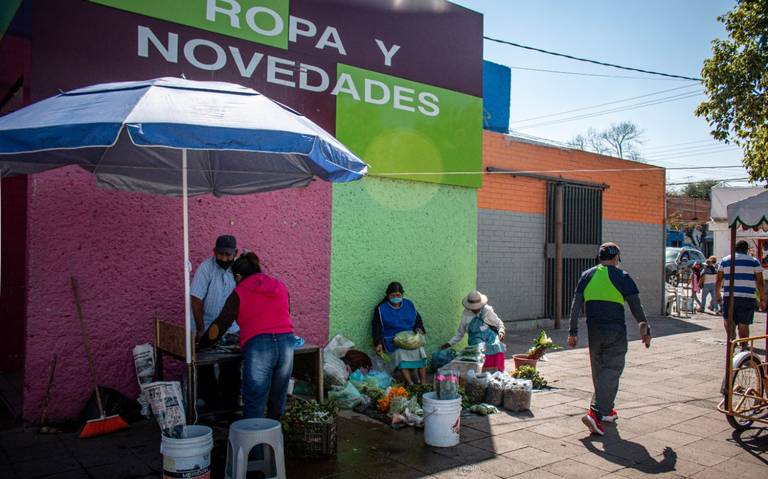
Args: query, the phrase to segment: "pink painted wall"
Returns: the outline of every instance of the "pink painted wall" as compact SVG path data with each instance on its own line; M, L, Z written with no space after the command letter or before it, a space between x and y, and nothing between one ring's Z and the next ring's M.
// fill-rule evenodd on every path
M79 280L83 311L97 365L98 382L134 398L139 394L130 350L137 344L152 341L153 316L183 324L182 207L180 198L100 190L95 185L95 178L75 166L29 177L28 255L26 349L24 392L24 418L36 422L47 383L48 364L54 352L59 357L49 410L51 420L77 417L92 390L69 282L70 274ZM190 249L193 268L210 255L217 234L230 233L237 237L239 246L256 252L262 259L266 271L285 282L291 294L293 318L297 333L309 342L319 343L327 340L330 255L330 184L317 180L308 187L249 196L218 198L207 196L190 198Z

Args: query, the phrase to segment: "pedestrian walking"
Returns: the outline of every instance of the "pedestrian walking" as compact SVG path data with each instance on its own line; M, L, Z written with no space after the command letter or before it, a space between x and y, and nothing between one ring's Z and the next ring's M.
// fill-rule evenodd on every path
M628 303L633 316L638 323L641 336L646 348L650 347L651 337L650 327L639 298L639 291L635 283L628 273L618 268L620 261L620 248L614 243L608 242L600 246L597 258L599 264L583 272L576 289L571 309L568 345L573 348L578 344L578 320L583 307L586 311L589 350L594 391L588 413L581 420L593 434L605 435L603 423L615 422L618 418L618 414L614 407L619 385L619 380L625 365L625 358L628 347L626 326L624 314L624 302Z
M716 294L718 303L723 303L724 326L727 332L733 330L734 325L737 325L739 338L749 337L749 330L752 323L756 307L756 302L760 302L761 309L765 309L765 301L763 297L763 277L761 264L758 260L749 254L750 247L747 241L739 240L735 246L735 250L733 318L729 317L729 303L731 256L729 255L723 258L717 273ZM746 347L747 343L742 343L742 347ZM726 301L721 301L724 295Z
M705 265L701 273L702 293L701 308L701 312L704 312L707 303L707 299L709 296L710 301L708 309L716 313L719 313L719 304L717 301L715 292L717 277L717 258L714 256L710 256L706 261Z

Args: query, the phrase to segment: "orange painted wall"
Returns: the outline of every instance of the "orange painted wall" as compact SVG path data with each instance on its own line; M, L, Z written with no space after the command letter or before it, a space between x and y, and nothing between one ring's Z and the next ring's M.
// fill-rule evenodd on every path
M484 131L483 142L483 168L492 167L520 171L536 171L543 175L608 184L603 196L604 219L612 221L630 221L651 224L664 224L665 188L665 170L651 165L609 157L592 153L523 142L502 134ZM478 192L478 208L542 214L546 213L546 181L503 174L485 174L482 187ZM576 172L571 170L638 169L650 169L650 171L626 171ZM545 170L563 170L557 172Z

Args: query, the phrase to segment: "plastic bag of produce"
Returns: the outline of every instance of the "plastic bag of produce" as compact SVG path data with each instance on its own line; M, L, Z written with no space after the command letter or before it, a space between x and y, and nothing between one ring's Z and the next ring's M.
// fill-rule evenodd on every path
M516 412L526 411L530 409L532 393L532 382L529 380L513 380L505 384L503 396L503 408L509 411Z
M433 370L436 371L446 365L452 361L456 358L457 352L452 348L448 348L446 349L437 351L432 354L430 364Z
M399 348L408 350L412 350L417 349L424 346L425 342L425 338L422 334L411 331L401 331L395 335L394 340L394 344Z
M488 373L483 373L475 374L474 370L470 369L467 373L467 377L465 385L465 391L468 398L471 403L482 403L485 399L488 382Z
M489 404L483 403L478 403L480 404L475 404L470 407L470 411L477 414L485 416L486 415L498 413L500 411L494 406Z
M459 381L459 372L455 370L445 369L441 369L435 374L434 383L434 390L436 391L438 399L443 400L451 400L459 397L458 391Z
M500 377L494 375L489 379L488 384L486 390L485 402L491 405L496 406L500 406L503 404L504 396L504 383Z
M324 356L332 355L338 358L344 357L348 351L354 347L354 343L342 335L338 335L334 336L324 348Z
M345 386L333 386L331 391L328 394L329 399L334 400L340 409L352 409L363 401L363 399L360 393L351 382L347 382Z
M484 343L478 343L480 344L470 345L463 349L458 355L456 359L461 361L476 362L480 363L484 362L485 358L484 352L485 350Z
M346 364L338 357L331 354L323 355L323 366L326 383L331 386L335 385L342 386L347 382L349 372L348 372Z
M370 371L366 377L366 384L383 389L388 388L392 383L392 377L384 371Z

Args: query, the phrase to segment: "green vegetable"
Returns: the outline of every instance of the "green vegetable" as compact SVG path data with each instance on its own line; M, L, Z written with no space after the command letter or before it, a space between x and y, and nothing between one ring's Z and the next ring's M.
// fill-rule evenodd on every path
M532 347L527 351L528 358L533 359L538 359L545 354L545 352L549 349L553 350L562 349L562 347L554 343L544 330L541 330L539 334L534 341Z
M285 412L280 420L284 430L289 430L292 425L303 424L314 424L333 423L338 415L338 408L335 402L331 400L323 404L319 404L315 401L306 401L293 397L289 399Z
M394 340L394 344L398 347L407 350L414 350L424 346L425 342L425 338L422 334L411 331L401 331L395 335Z
M523 365L512 373L512 377L520 379L527 379L531 380L534 389L541 389L547 386L547 382L540 374L535 368L529 365Z
M420 406L422 403L422 398L425 393L434 391L434 387L433 384L413 384L409 386L405 386L406 390L410 396L415 396Z

